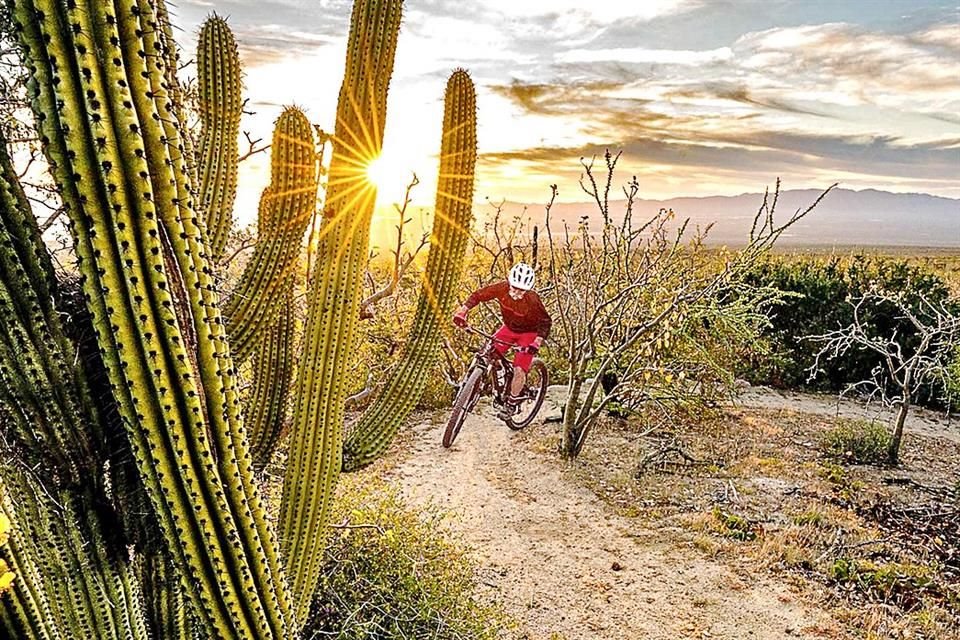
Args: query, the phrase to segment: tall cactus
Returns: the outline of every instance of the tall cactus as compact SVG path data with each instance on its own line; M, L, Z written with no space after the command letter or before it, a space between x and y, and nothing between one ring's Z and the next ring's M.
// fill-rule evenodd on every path
M71 340L53 334L45 352L41 343L49 330L27 318L56 318L57 308L48 304L52 279L41 258L33 262L27 249L42 257L42 242L24 231L32 220L13 221L0 239L0 313L16 329L0 336L0 429L16 434L23 450L36 452L53 469L43 479L63 506L59 513L44 513L44 501L20 500L13 516L30 524L9 555L26 585L42 584L42 589L18 592L19 613L0 606L0 623L44 618L33 638L186 636L194 624L198 638L295 638L322 564L322 529L341 464L345 376L343 374L356 341L360 293L376 191L366 179L366 166L380 151L403 0L355 0L345 70L338 107L334 154L314 271L311 274L306 331L300 360L291 445L281 507L282 547L290 584L283 578L273 536L256 493L245 431L239 413L237 379L195 200L196 184L175 93L174 57L163 0L2 0L12 13L30 71L33 103L44 148L70 221L83 293L104 370L105 389L115 406L163 544L156 563L143 569L140 582L130 570L129 550L117 537L128 531L124 517L111 532L111 506L94 504L100 499L130 490L125 468L101 473L114 458L103 453L111 422L89 400L70 365L61 370L58 353L70 353ZM290 212L299 225L301 208L313 212L313 132L301 114L285 112L273 153L284 166L262 202L267 216ZM235 350L244 358L244 344L257 342L256 324L268 325L276 310L253 298L274 297L273 304L284 304L288 254L266 249L258 261L280 271L257 270L246 276L231 301L230 339L248 332ZM304 230L292 231L291 215L274 218L296 253ZM148 608L162 612L155 621L145 611L139 585L151 590ZM4 189L8 201L22 205L15 189ZM469 201L469 194L449 186L456 197ZM438 292L449 275L434 275ZM11 488L11 495L28 496L28 488ZM49 449L63 446L63 455L50 457ZM0 464L0 478L16 477Z
M388 86L392 73L403 0L355 0L352 14L344 79L340 91L326 202L308 298L308 313L294 397L296 403L291 429L290 450L285 475L280 518L282 549L299 612L305 614L319 574L324 545L322 532L341 465L346 368L355 345L362 280L369 246L369 229L377 190L366 178L366 167L380 152L385 124Z
M427 264L412 326L399 363L376 400L362 416L344 444L343 471L353 471L371 462L385 450L421 396L439 352L443 327L455 300L468 240L471 220L476 156L476 100L473 82L464 70L456 70L448 81L445 95L443 129L434 221Z
M278 562L253 481L237 405L237 390L199 222L193 208L178 125L165 90L165 58L154 4L143 0L134 3L40 0L8 0L29 63L41 136L69 216L86 296L111 385L149 495L197 621L206 637L289 638L291 617Z
M232 224L232 215L237 183L238 153L238 138L242 108L240 59L235 40L225 20L214 14L205 21L200 32L197 49L197 80L199 113L201 126L198 161L199 185L199 208L205 219L210 257L215 263L221 260Z
M233 357L239 362L247 359L257 344L263 340L267 329L277 318L282 303L281 286L295 270L306 228L316 208L315 145L312 125L301 110L289 106L282 113L275 126L271 151L271 181L261 198L259 220L259 240L239 282L227 301L224 312Z
M9 481L0 483L0 499L19 524L4 561L25 578L16 583L10 596L0 600L0 626L16 637L56 637L56 629L48 620L56 619L76 637L98 634L121 620L132 638L146 638L146 628L142 622L142 600L129 559L111 552L107 532L116 542L118 518L108 497L97 495L103 481L102 467L107 459L103 413L96 410L62 321L63 303L51 264L8 157L6 143L0 133L0 323L5 328L0 339L0 426L12 455L0 462L0 471Z

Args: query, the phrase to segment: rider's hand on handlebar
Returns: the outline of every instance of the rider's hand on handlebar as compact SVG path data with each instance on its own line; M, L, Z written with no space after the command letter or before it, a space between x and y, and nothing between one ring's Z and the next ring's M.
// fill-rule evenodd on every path
M461 307L453 316L452 320L454 325L460 328L465 328L467 325L467 311L465 308Z

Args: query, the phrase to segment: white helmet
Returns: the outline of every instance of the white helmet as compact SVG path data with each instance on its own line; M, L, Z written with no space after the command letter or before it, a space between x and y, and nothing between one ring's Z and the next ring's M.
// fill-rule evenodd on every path
M525 263L520 263L514 264L509 273L508 281L510 285L518 289L525 290L530 290L534 287L535 273L532 267Z

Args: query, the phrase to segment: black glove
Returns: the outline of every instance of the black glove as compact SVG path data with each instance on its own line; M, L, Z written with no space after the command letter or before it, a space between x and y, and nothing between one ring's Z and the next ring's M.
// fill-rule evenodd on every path
M536 355L540 348L534 345L530 345L520 349L520 351L532 354L532 355Z

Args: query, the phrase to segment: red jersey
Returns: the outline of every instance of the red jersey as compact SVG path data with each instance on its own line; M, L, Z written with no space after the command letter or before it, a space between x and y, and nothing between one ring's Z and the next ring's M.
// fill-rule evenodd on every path
M466 309L471 309L480 303L496 299L499 303L504 323L510 330L519 333L525 333L536 332L538 336L546 339L550 332L552 321L537 293L533 291L527 291L520 300L515 300L509 296L509 282L505 280L484 287L472 293L465 303Z

